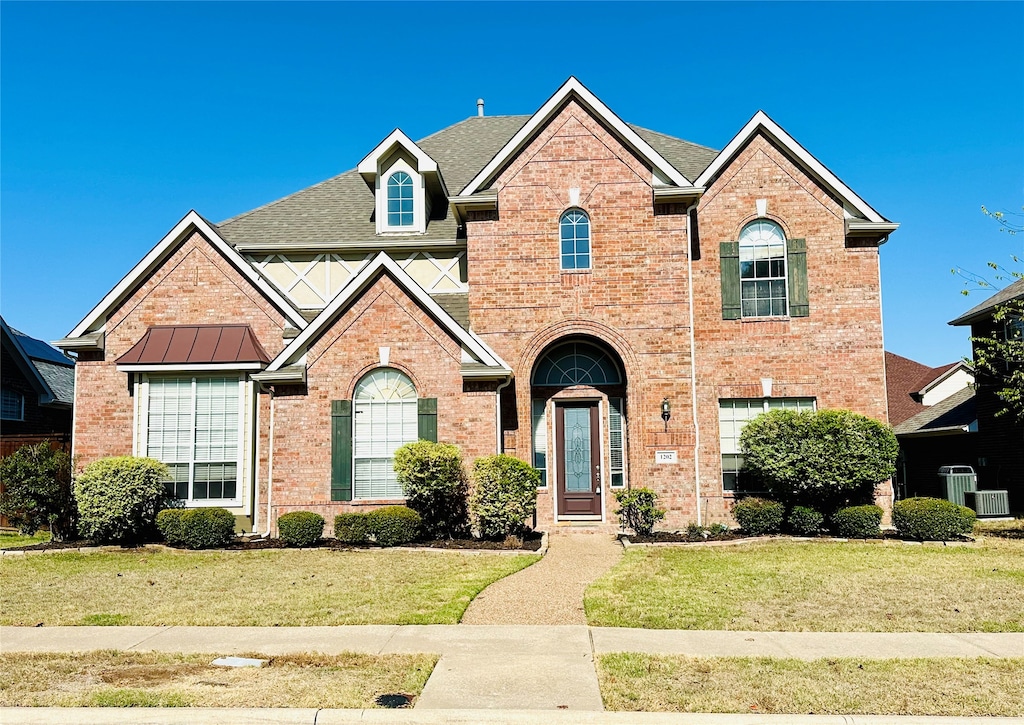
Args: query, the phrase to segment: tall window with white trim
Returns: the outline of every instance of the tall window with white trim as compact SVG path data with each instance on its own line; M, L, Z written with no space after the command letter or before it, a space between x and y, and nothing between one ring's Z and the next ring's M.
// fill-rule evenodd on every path
M743 317L783 316L787 314L788 294L787 290L786 239L780 226L766 219L758 219L748 224L742 229L739 239L739 248L741 299L741 313Z
M399 171L390 176L387 183L387 223L389 227L399 227L412 226L415 220L414 215L414 192L413 179L407 172Z
M580 209L570 209L562 214L560 221L560 236L561 270L582 270L591 268L591 255L590 222L588 215Z
M390 368L380 368L364 376L356 386L353 397L354 424L353 429L354 499L391 499L404 497L404 492L397 480L393 465L394 451L402 445L418 440L417 392L411 380L400 371Z
M241 467L241 428L240 421L242 382L238 376L224 377L152 377L148 379L146 438L146 455L166 463L170 471L169 493L180 499L188 501L230 501L238 498L238 474Z
M744 484L742 472L744 462L739 440L743 429L750 420L767 411L777 409L793 410L798 412L815 410L815 398L758 398L754 399L720 399L719 404L720 439L722 462L723 491L736 491L751 490Z

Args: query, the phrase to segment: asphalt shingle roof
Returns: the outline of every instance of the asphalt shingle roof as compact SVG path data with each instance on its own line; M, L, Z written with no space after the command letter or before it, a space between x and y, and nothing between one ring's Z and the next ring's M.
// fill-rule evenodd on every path
M1024 279L1020 279L988 298L984 301L948 324L956 326L968 325L989 315L997 306L1018 298L1024 298Z
M226 240L236 246L256 245L268 249L302 246L312 249L361 245L372 247L378 244L373 214L375 206L373 194L356 170L352 169L308 188L215 225ZM418 141L417 145L437 162L450 195L459 193L529 119L529 115L471 117ZM633 125L634 130L687 178L694 179L717 156L717 151ZM390 244L408 239L410 247L424 242L456 241L457 227L453 214L444 206L434 211L439 218L430 220L425 233L404 236L388 235Z
M923 409L921 412L895 426L894 430L897 435L966 427L977 419L975 392L972 387L966 387L934 405Z

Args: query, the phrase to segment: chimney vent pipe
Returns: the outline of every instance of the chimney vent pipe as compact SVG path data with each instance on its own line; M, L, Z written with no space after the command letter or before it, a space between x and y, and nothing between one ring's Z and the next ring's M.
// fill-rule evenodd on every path
M484 117L484 99L478 97L477 102L477 107L478 117Z

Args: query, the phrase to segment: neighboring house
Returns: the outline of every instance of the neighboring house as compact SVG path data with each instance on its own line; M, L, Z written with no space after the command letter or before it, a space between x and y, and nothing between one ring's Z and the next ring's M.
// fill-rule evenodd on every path
M308 508L326 516L403 500L390 460L395 447L421 437L457 443L468 462L500 450L532 463L542 474L537 525L615 526L615 492L631 486L655 489L672 525L729 520L732 503L744 488L737 438L746 420L768 408L844 408L887 421L878 248L895 228L766 115L758 112L720 152L626 123L575 79L570 79L531 116L471 117L416 142L395 129L350 171L217 225L189 212L58 345L79 352L75 450L81 465L102 456L132 453L157 457L171 465L174 490L190 505L224 505L262 531L286 511ZM892 497L888 484L878 491L882 504Z
M890 352L885 352L889 418L900 444L900 456L897 462L896 489L898 497L925 496L940 497L939 468L946 465L968 465L977 469L977 418L973 385L974 373L963 361L932 368Z
M8 326L5 320L0 317L0 335L2 339L2 360L0 366L0 456L8 455L21 446L48 440L70 450L72 426L72 407L74 400L74 361L45 342L33 338Z
M979 371L976 389L978 437L978 485L980 489L1006 489L1009 493L1010 511L1024 511L1024 423L1011 412L999 414L1004 405L995 392L1001 387L993 377ZM1003 289L948 324L956 326L970 326L972 337L999 337L1024 335L1024 321L1019 316L1003 322L994 321L993 316L998 306L1024 299L1024 278ZM1010 361L1007 365L1023 365L1024 361Z

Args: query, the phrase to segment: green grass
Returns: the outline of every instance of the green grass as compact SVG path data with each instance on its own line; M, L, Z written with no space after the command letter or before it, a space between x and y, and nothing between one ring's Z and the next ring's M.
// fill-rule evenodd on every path
M0 532L0 549L5 549L13 547L17 547L49 541L50 537L49 532L37 532L35 535L27 536L15 531L4 530Z
M211 666L218 654L187 654L147 652L99 651L82 653L0 653L0 707L58 706L63 707L232 707L373 708L378 695L395 693L419 696L437 660L437 656L421 654L374 655L347 653L336 655L304 654L273 657L256 654L248 655L269 661L262 668L227 668Z
M540 558L534 555L464 554L454 552L342 551L271 551L245 552L117 552L88 554L70 553L0 559L0 625L166 625L297 626L360 624L456 624L471 600L487 585L527 566Z
M732 548L631 548L618 565L588 589L584 601L589 623L599 626L688 629L786 631L862 631L1007 632L1024 631L1024 542L993 539L981 545L946 547L878 544L771 542Z
M922 715L963 717L974 716L1024 716L1024 659L958 658L935 658L878 660L843 658L808 661L777 658L694 658L682 656L658 656L630 653L614 653L599 657L598 672L604 705L608 710L725 713Z

